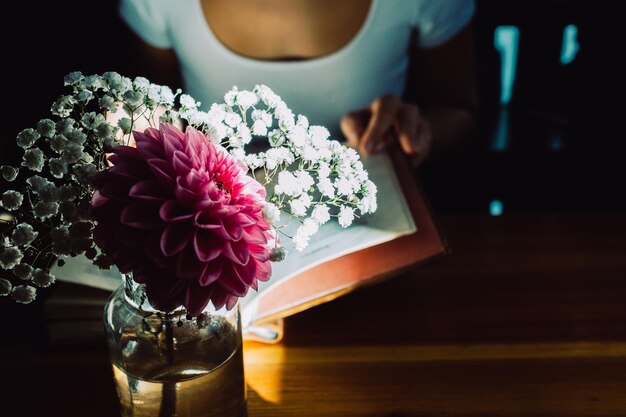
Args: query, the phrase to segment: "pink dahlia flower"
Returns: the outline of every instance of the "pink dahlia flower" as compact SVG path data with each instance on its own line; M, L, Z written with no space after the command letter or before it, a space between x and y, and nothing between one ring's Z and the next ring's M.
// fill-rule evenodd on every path
M270 227L262 215L266 193L263 186L246 174L247 169L225 151L217 148L207 137L190 127L184 133L172 126L162 124L159 129L147 129L144 133L134 132L137 147L117 146L108 160L114 165L97 175L93 182L97 189L92 200L93 217L98 222L94 234L97 243L113 260L122 272L132 272L134 281L146 284L147 298L154 307L163 311L170 311L183 305L192 315L199 315L210 301L218 309L225 305L230 309L251 288L258 289L258 280L265 281L271 276L268 245L271 236Z

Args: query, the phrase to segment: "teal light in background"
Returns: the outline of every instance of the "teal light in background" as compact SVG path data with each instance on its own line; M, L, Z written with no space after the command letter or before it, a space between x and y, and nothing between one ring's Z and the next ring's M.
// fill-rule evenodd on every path
M491 216L499 216L503 214L503 203L499 200L495 199L490 202L489 207L489 212Z
M579 45L577 40L578 30L577 25L567 25L564 30L563 37L562 49L561 54L560 61L562 65L567 65L574 61L579 49Z
M501 89L500 104L507 105L511 100L515 78L519 40L519 29L515 26L500 26L495 29L494 38L494 45L500 54L501 58Z

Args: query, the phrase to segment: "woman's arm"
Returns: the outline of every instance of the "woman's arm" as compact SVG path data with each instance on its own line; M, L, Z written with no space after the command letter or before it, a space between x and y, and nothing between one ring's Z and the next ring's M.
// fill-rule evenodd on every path
M393 96L384 96L377 99L367 108L350 113L343 118L341 127L349 142L364 155L378 151L397 138L403 150L418 164L426 157L432 146L436 149L452 149L462 147L470 136L473 125L476 106L476 88L471 27L467 26L453 38L441 46L425 49L415 49L411 57L411 69L407 86L406 100Z

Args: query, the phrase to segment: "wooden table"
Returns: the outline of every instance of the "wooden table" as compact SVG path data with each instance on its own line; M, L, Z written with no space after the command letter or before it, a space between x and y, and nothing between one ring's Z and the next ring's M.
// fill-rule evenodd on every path
M383 283L371 286L332 302L303 312L286 321L286 339L279 345L245 344L250 416L290 416L626 416L626 212L578 214L514 214L491 218L485 215L447 215L438 217L453 253ZM97 349L72 352L11 348L7 343L0 359L2 416L116 416L117 405L106 351Z

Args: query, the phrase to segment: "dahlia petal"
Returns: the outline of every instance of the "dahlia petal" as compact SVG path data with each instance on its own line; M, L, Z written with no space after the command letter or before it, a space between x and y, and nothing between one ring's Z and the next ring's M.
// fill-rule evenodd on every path
M114 227L115 231L115 237L116 241L126 246L133 247L139 247L143 246L144 240L143 234L137 232L135 228L127 226L118 222Z
M179 222L189 220L193 218L195 214L189 210L190 209L176 200L168 200L162 204L159 213L160 218L164 221L169 222Z
M183 138L177 129L172 129L171 126L162 124L160 130L162 137L162 145L166 155L166 158L170 161L172 161L174 154L178 151L184 151Z
M199 281L201 286L207 286L211 284L219 279L221 275L223 270L223 266L222 262L218 261L214 261L208 263Z
M184 293L173 297L169 295L175 282L174 280L169 282L151 281L146 284L146 295L151 305L156 309L162 311L172 311L183 305Z
M126 206L121 213L120 222L125 225L144 230L151 229L157 229L163 227L163 222L159 217L157 211L153 205L143 202L133 202Z
M243 235L243 229L242 225L238 222L236 216L231 217L223 218L222 223L227 233L232 240L237 241L241 239Z
M153 158L148 160L148 163L156 179L165 184L170 185L175 185L175 180L176 174L171 166L167 161L160 159Z
M207 264L200 261L195 254L195 251L192 245L188 245L183 251L181 251L177 258L177 262L176 273L179 278L197 280L201 276Z
M233 216L233 220L242 227L246 227L257 224L257 220L246 214L242 213L239 213Z
M144 160L155 159L165 159L165 155L162 148L160 142L143 141L145 142L137 142L136 144L138 152L141 154Z
M192 316L199 316L206 307L211 299L212 294L214 290L213 286L202 287L196 282L191 282L188 286L185 294L184 305Z
M268 262L257 262L256 278L261 281L267 281L271 276L271 262L267 261Z
M133 160L142 159L137 149L133 147L124 145L118 145L113 148L113 154L110 155L110 158L119 158L123 160L128 159L135 159ZM113 163L114 163L112 159L108 159Z
M234 265L234 267L237 271L239 276L246 285L253 286L256 282L255 278L257 263L254 259L250 259L245 265Z
M172 161L172 165L175 170L179 175L183 175L189 172L192 168L192 163L189 157L183 152L179 151L175 151L173 155Z
M205 213L199 212L194 217L193 224L197 227L203 229L209 229L217 231L223 229L223 225L220 220L206 215ZM221 232L220 236L228 238L227 232Z
M233 296L229 296L227 297L226 306L227 310L231 310L237 303L239 299L238 297Z
M213 233L197 230L193 242L196 255L201 262L209 262L216 258L222 253L221 242Z
M184 183L183 177L178 177L176 180L175 195L178 200L184 202L189 202L189 203L197 201L197 193L193 192L193 188L188 187Z
M92 208L96 208L102 206L108 202L109 200L110 202L109 198L105 197L101 194L99 190L96 190L92 196L91 201L90 203Z
M106 183L101 187L99 189L101 196L107 197L111 199L122 200L128 200L128 194L131 187L133 183L126 181L119 181L111 180Z
M231 294L236 296L241 297L245 296L248 288L243 281L236 270L232 265L228 265L224 267L222 275L218 281L217 281L219 285Z
M144 242L144 250L148 258L158 267L164 269L173 269L173 259L165 256L161 250L161 231L157 231L152 233L148 236Z
M264 246L260 245L250 244L248 247L251 256L255 259L261 262L265 262L269 261L270 257L270 253L268 249Z
M211 286L212 290L211 301L215 309L218 310L224 307L228 302L231 298L235 298L236 300L239 298L233 296L227 292L220 286Z
M152 180L146 180L138 182L131 187L129 192L129 196L140 200L155 201L163 201L170 198L170 193L160 184L156 181Z
M243 265L247 264L249 260L250 256L250 252L248 246L245 242L233 241L223 241L222 246L222 253L229 259L233 262Z
M244 228L243 239L250 244L263 245L267 243L267 239L264 232L258 227L254 226L252 227L248 227Z
M150 170L145 163L140 163L135 160L132 161L124 160L111 166L107 170L108 174L129 178L135 180L135 181L141 178L150 178L151 174Z
M171 256L175 255L184 249L191 241L195 232L189 223L171 223L166 227L161 236L160 245L162 253L166 256Z

